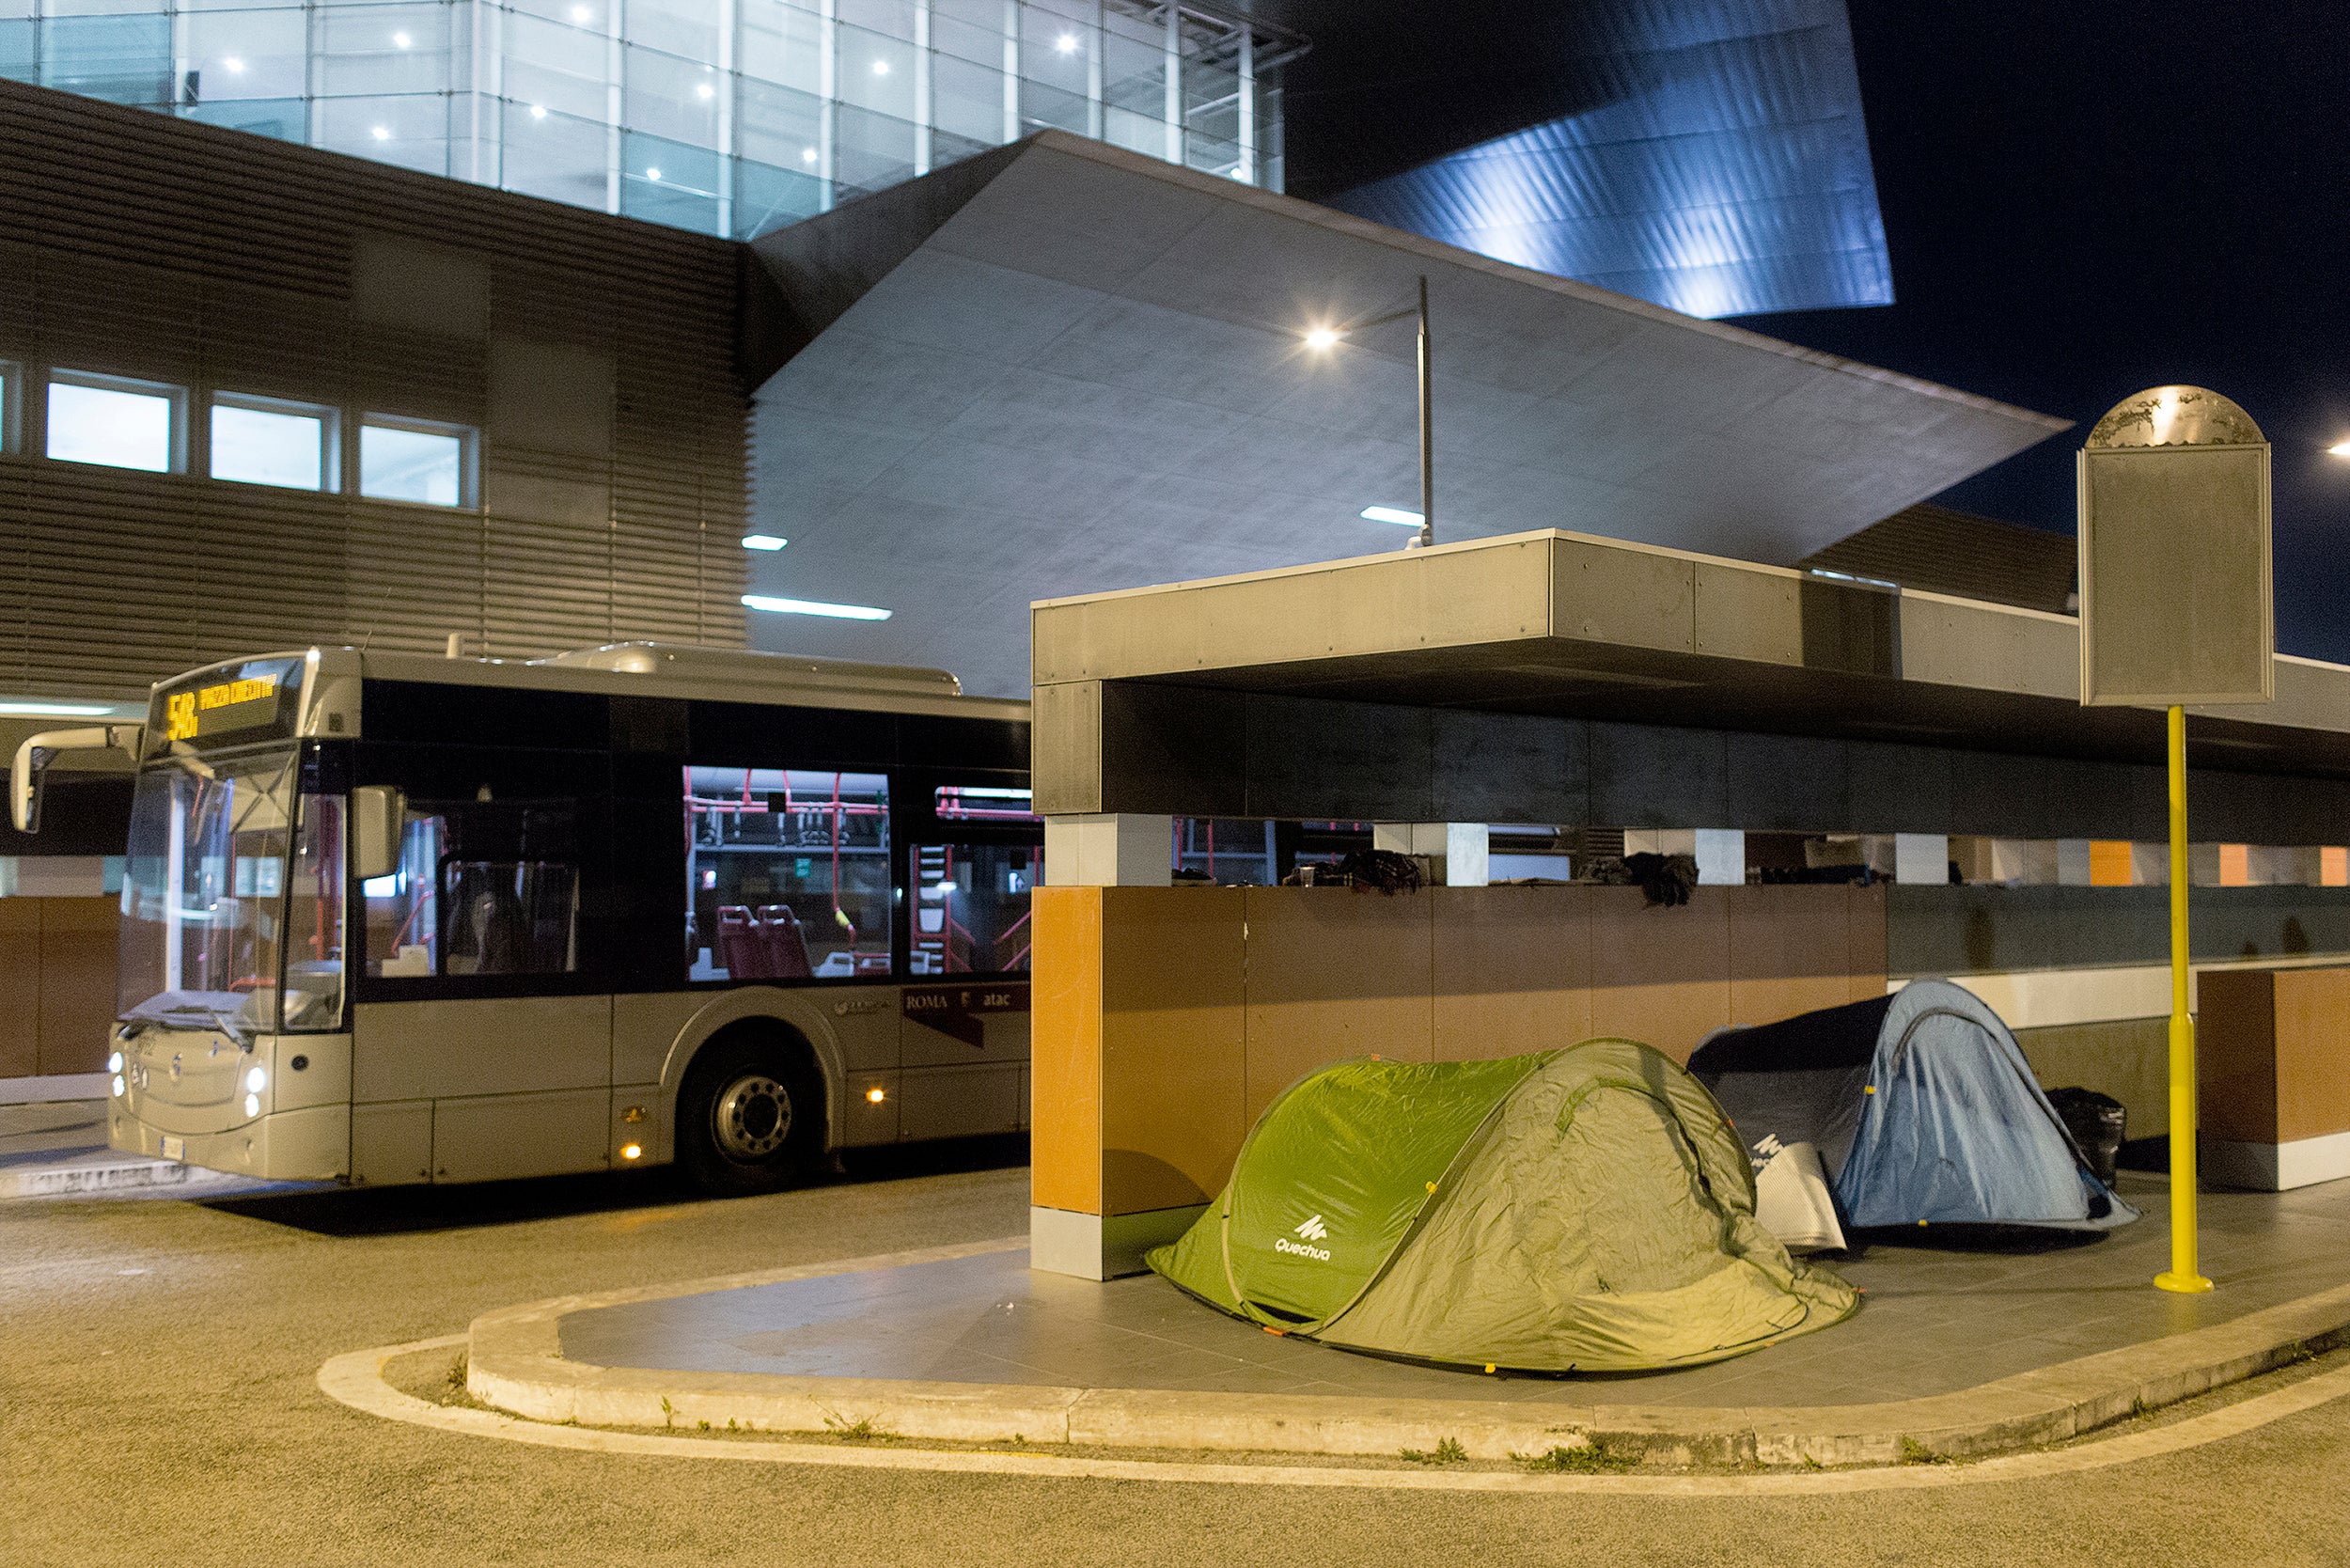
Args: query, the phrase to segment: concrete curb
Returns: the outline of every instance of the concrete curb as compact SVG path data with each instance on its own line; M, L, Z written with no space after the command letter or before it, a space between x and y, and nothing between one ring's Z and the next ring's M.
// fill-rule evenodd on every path
M151 1160L137 1160L116 1163L48 1166L15 1171L0 1171L0 1200L66 1196L149 1187L188 1184L192 1168L182 1164Z
M1846 1466L1971 1456L2055 1442L2350 1342L2350 1284L2202 1328L1998 1380L1957 1393L1867 1405L1742 1408L1215 1394L1167 1390L1060 1388L608 1368L570 1361L560 1354L559 1320L585 1309L1020 1248L1025 1239L930 1249L678 1285L552 1299L478 1317L468 1331L467 1391L487 1404L535 1420L589 1426L822 1433L848 1429L935 1440L1034 1442L1111 1447L1390 1456L1454 1438L1471 1457L1490 1459L1596 1445L1611 1456L1677 1465Z

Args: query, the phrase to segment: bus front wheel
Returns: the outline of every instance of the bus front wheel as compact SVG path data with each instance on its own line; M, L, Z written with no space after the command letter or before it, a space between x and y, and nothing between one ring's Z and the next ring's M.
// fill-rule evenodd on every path
M744 1036L713 1043L695 1058L680 1090L677 1148L679 1162L697 1186L716 1196L734 1196L776 1191L794 1184L811 1168L823 1149L824 1109L821 1079L804 1052L771 1038Z

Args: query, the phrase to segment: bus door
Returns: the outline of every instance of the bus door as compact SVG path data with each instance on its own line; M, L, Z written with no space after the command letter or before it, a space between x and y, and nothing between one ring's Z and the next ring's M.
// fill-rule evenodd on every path
M1026 1125L1032 890L1042 875L1042 824L1031 813L1026 780L923 776L909 779L914 831L906 850L908 976L901 1001L901 1050L903 1071L901 1136L911 1138L1016 1130Z
M355 764L360 786L395 789L403 824L397 870L363 885L365 958L354 1017L353 1176L367 1181L415 1180L418 1157L431 1181L471 1181L604 1168L610 1145L611 989L605 934L583 917L606 871L597 849L609 836L608 760L601 754L452 746L362 745Z

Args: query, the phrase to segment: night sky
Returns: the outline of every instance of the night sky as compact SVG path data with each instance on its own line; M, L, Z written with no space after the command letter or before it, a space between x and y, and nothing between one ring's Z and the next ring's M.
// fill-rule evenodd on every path
M1858 67L1898 303L1888 307L1747 318L1754 330L2079 421L2080 425L1939 496L1953 507L2069 534L2075 522L2074 455L2094 418L2133 390L2174 381L2208 385L2243 404L2271 439L2279 650L2350 663L2350 462L2324 449L2350 437L2350 3L2147 4L2109 7L1851 0Z

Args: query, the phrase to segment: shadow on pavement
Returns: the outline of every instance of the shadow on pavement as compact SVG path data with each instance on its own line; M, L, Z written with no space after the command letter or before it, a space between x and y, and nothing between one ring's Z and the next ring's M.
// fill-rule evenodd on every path
M675 1166L647 1170L606 1172L455 1185L421 1185L362 1189L317 1186L204 1200L206 1208L324 1235L351 1237L466 1229L531 1222L584 1214L714 1201L694 1186ZM1006 1135L841 1152L841 1169L805 1183L807 1189L1019 1167L1028 1160L1028 1140L1025 1135Z

